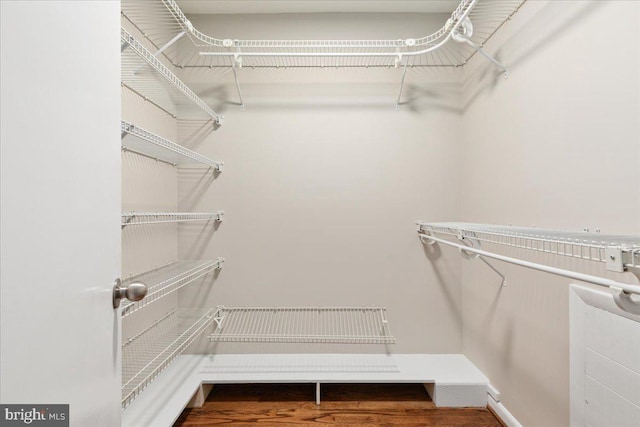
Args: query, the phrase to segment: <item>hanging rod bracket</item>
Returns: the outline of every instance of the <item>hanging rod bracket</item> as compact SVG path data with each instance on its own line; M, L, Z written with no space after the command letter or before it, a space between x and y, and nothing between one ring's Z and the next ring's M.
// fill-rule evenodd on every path
M612 286L610 288L615 304L620 308L625 311L636 315L640 315L640 299L634 299L631 293L627 292L622 289Z

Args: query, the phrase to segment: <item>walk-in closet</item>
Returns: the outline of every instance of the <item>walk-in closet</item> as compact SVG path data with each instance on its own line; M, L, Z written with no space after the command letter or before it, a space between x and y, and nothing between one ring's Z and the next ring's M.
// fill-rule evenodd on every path
M1 1L1 197L0 424L113 427L221 425L400 425L570 427L639 427L640 410L640 0L257 1L205 0Z

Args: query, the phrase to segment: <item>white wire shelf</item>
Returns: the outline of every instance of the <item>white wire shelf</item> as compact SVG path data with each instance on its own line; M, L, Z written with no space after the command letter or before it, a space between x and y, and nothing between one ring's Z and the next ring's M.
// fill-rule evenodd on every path
M217 162L188 149L132 124L121 120L122 149L156 159L171 164L175 166L185 164L196 163L203 164L218 171L222 170L223 162Z
M122 316L123 318L165 297L198 279L217 269L221 269L225 259L220 257L215 260L187 260L175 261L162 267L140 274L132 276L122 281L124 287L133 282L140 282L145 283L148 287L148 293L142 300L138 301L123 300L122 305Z
M122 14L152 41L174 65L181 67L298 67L387 67L401 65L412 67L452 67L464 65L478 51L472 45L482 47L493 34L519 9L526 0L462 0L451 16L438 31L424 37L369 40L244 40L212 37L197 30L180 9L175 0L159 0L152 2L141 2L133 0L122 0ZM474 31L466 33L471 43L458 43L451 37L467 16L470 20ZM187 34L179 43L175 43L176 35Z
M219 306L214 314L215 328L209 339L214 342L250 342L273 343L330 343L353 344L395 344L395 339L390 333L386 315L386 308L378 307L231 307Z
M545 229L466 223L437 223L417 222L420 231L470 239L483 242L547 253L601 262L611 262L609 251L614 247L625 255L624 267L635 267L639 265L640 243L640 236L610 235L588 232L573 232Z
M201 335L213 323L213 309L205 311L201 310L180 310L174 309L155 322L141 333L128 339L122 346L122 409L127 407L154 379L168 367L170 363Z
M219 222L223 220L224 216L224 211L220 211L211 213L161 212L122 212L122 219L121 226L123 227L133 225L146 225L168 223L199 222L217 221Z
M223 118L214 111L173 73L164 64L129 33L125 30L121 29L122 50L121 55L121 74L122 84L165 111L175 117L194 119L210 119L220 124Z

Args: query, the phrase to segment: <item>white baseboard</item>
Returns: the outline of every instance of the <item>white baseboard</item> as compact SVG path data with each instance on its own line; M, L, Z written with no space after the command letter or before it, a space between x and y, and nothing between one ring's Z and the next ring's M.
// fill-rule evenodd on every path
M497 401L488 393L488 406L500 419L507 427L522 427L518 420L511 414L503 404Z

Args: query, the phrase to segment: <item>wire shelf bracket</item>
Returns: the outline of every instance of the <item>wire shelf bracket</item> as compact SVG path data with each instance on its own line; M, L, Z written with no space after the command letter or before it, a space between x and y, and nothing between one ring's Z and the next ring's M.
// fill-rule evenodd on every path
M157 135L125 121L121 121L122 150L128 151L143 155L175 166L190 163L200 163L212 168L216 171L221 172L224 163L211 160L210 159L180 145L174 143Z
M186 100L189 106L195 106L198 111L214 121L218 125L222 124L223 117L214 111L172 72L153 54L123 28L121 28L121 67L122 83L129 88L155 104L173 116L177 117L181 101ZM182 96L177 99L159 82L167 84ZM141 66L147 65L156 72L150 76L141 72ZM126 55L127 50L133 52L134 56Z
M220 270L223 266L224 258L219 257L215 260L197 261L175 261L164 266L144 273L129 277L122 282L124 286L137 281L148 284L149 290L145 298L136 302L125 300L122 304L122 317L124 318L141 309L169 295L187 285L215 270Z
M199 311L181 311L174 309L137 335L128 339L122 346L122 395L121 404L123 410L156 378L207 329L211 326L213 319L213 308L205 312Z
M484 256L517 265L609 288L617 305L622 309L640 315L640 300L631 295L640 295L640 286L619 282L609 279L531 262L498 254L482 249L481 243L488 243L605 263L606 268L610 271L633 273L640 281L640 236L605 235L585 232L579 233L519 227L509 227L480 224L458 223L430 223L417 221L420 240L426 244L440 243L457 248L464 257L468 259ZM464 243L458 244L436 236L452 236Z
M224 218L224 211L209 213L159 212L135 212L121 212L122 219L121 224L122 228L132 225L146 225L168 223L199 222L207 222L211 221L222 222Z
M208 339L213 342L242 342L279 343L329 343L352 344L393 344L397 340L391 335L386 315L386 308L378 307L232 307L218 306L213 316L215 327Z

